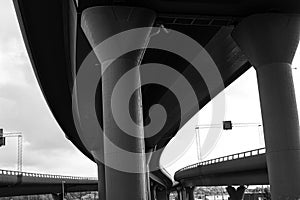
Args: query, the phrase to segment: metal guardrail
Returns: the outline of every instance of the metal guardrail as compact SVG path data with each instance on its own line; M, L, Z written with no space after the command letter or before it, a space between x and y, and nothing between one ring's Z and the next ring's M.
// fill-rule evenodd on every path
M199 166L204 166L218 163L227 161L239 159L248 157L260 155L266 153L266 149L264 148L259 148L261 149L257 149L249 151L238 153L230 155L217 158L209 160L194 164L187 166L179 170L178 172L181 172L190 169L195 168Z
M5 170L0 169L0 175L5 175L18 176L22 175L21 176L31 177L42 178L62 179L77 180L98 180L97 178L93 177L85 177L67 176L61 175L43 174L37 173L21 172L17 171Z

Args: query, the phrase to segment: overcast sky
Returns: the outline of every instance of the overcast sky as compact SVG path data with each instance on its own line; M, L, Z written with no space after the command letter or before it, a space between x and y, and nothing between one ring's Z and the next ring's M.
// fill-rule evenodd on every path
M4 128L5 132L21 131L24 137L23 152L23 171L84 176L97 176L97 170L96 165L78 151L64 136L62 131L54 119L42 95L33 72L21 35L14 10L11 0L1 0L0 5L0 127ZM225 90L226 104L226 110L225 119L234 121L232 123L257 123L261 124L261 118L255 70L252 68L231 85ZM213 151L206 159L248 150L259 148L264 146L263 138L260 133L257 127L245 127L243 128L236 128L230 131L223 131L216 147ZM0 169L8 169L15 170L17 161L17 138L8 138L6 147L0 147ZM172 173L179 168L193 163L197 161L196 147L195 142L183 157L176 162L168 163L164 163L164 157L168 155L168 148L163 156L162 163ZM199 119L199 124L221 123L211 121L211 102L195 117ZM300 69L298 70L293 70L297 99L300 99ZM300 52L298 52L294 62L294 68L300 63ZM205 137L206 129L201 129L201 142ZM195 134L186 132L183 127L179 134Z
M23 170L26 171L87 176L96 176L96 165L79 152L64 136L62 131L54 119L43 97L36 80L23 42L18 24L12 2L11 0L1 0L0 5L0 127L3 127L5 131L21 131L24 137L23 158ZM6 146L0 148L0 169L16 169L17 157L17 138L9 138Z

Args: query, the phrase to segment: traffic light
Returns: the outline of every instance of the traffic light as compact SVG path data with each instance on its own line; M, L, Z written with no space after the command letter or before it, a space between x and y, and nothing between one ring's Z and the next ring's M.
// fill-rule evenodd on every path
M223 130L232 130L232 122L230 121L223 121Z
M0 129L0 147L5 145L5 137L3 137L3 129Z

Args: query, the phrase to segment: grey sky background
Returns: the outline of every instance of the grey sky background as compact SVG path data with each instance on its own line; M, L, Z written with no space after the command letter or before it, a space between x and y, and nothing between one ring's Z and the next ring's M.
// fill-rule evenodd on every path
M0 127L3 127L6 132L21 131L24 137L23 156L23 170L37 172L89 176L96 176L96 165L79 152L64 136L64 134L54 119L45 101L34 76L32 68L23 42L14 10L13 5L11 0L1 0L0 5L0 102ZM17 157L17 138L8 138L6 147L0 147L0 168L5 169L16 169Z
M24 141L23 146L23 170L33 172L61 174L67 175L90 176L97 176L97 170L96 165L77 150L64 136L64 134L54 119L43 97L36 80L23 42L11 0L0 0L0 127L4 128L5 132L22 132ZM225 120L231 120L235 123L261 123L261 119L258 93L255 70L251 69L225 90L226 102L226 109ZM223 131L217 145L207 159L253 149L259 148L264 146L263 138L260 133L257 127L247 127L243 128L236 128L231 131ZM164 162L172 150L167 147L162 158L161 164L166 167L171 174L181 167L197 162L196 146L193 142L188 150L182 146L182 152L187 152L179 159L171 163ZM17 138L8 138L6 147L0 147L0 169L8 169L13 170L17 169ZM196 116L199 120L199 124L221 123L211 121L211 117L212 101ZM300 100L300 69L293 71L297 100ZM300 62L300 52L298 52L294 62L294 68L298 66ZM201 142L206 137L207 130L201 128ZM196 134L184 132L184 127L178 134ZM195 126L189 123L185 126Z

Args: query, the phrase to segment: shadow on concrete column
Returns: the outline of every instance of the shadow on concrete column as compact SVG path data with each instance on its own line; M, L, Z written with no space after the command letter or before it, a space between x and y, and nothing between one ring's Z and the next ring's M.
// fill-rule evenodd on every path
M272 199L300 199L300 139L298 115L291 69L291 64L299 41L300 21L298 15L270 14L261 14L248 17L241 22L235 29L233 33L233 37L256 70L257 74L262 116L264 128L265 141L267 152L267 158L268 174L271 187L271 191Z
M139 65L143 54L143 50L137 50L118 57L114 57L114 51L118 51L125 48L133 43L137 43L141 48L146 46L147 41L151 28L138 35L133 35L129 41L123 41L115 40L108 46L104 49L98 49L96 48L100 43L118 33L135 28L146 27L151 27L155 19L155 13L149 9L117 6L99 6L89 8L83 11L81 25L83 29L101 64L102 74L103 121L104 141L104 157L105 169L104 169L106 200L126 199L135 200L146 200L147 196L148 182L146 172L146 162L143 123L142 108L142 98L140 88L141 84L140 79ZM121 93L125 93L132 88L139 88L131 97L130 102L125 109L129 111L132 119L138 128L133 128L131 133L127 133L123 128L118 126L115 117L112 112L112 108L122 104L125 100ZM131 69L132 73L131 79L127 80L127 84L121 85L119 97L113 100L112 97L116 84L121 77ZM130 158L120 154L121 151L130 154ZM116 148L111 148L113 144ZM127 166L131 166L129 170Z

